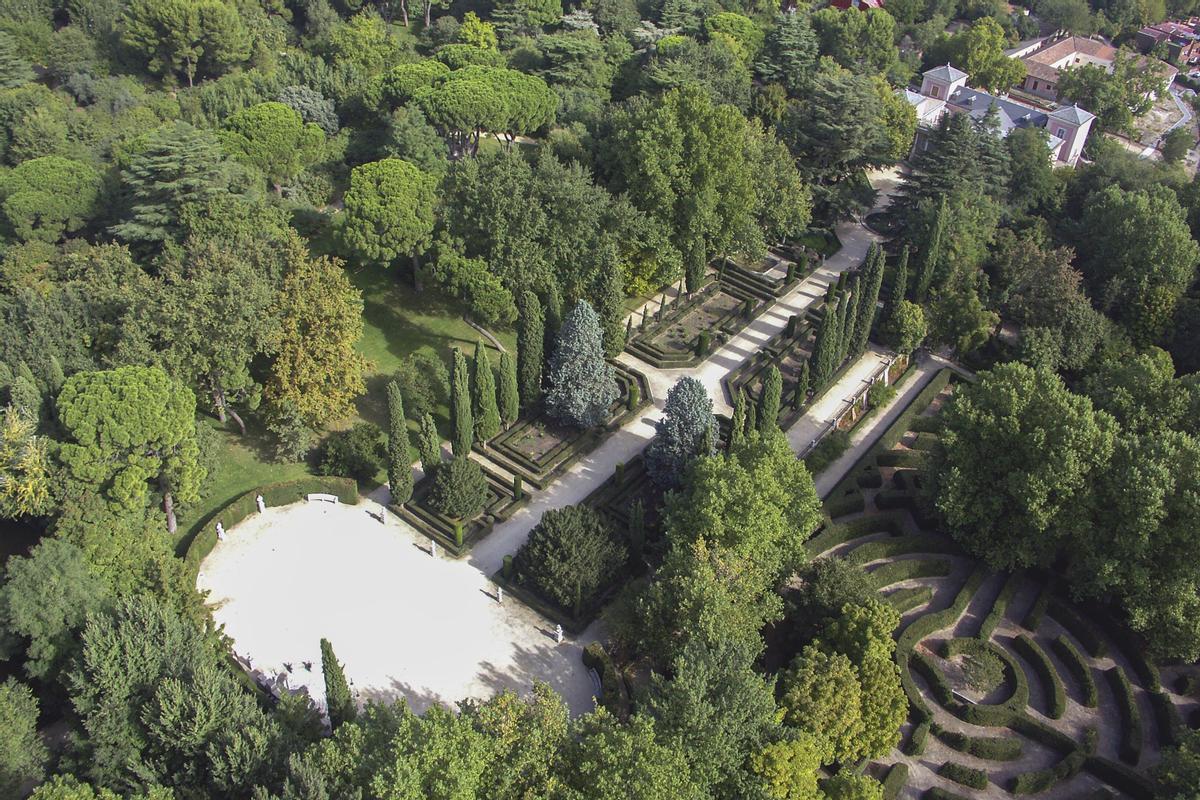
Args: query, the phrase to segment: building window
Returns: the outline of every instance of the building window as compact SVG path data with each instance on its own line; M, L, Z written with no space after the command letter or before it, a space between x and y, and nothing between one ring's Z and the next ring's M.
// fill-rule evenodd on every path
M1032 80L1032 90L1036 92L1038 88L1038 84L1036 80Z
M935 98L939 98L939 87L936 85L932 85L931 90L931 95Z
M1058 128L1056 132L1056 137L1062 140L1066 141L1066 131L1062 128Z

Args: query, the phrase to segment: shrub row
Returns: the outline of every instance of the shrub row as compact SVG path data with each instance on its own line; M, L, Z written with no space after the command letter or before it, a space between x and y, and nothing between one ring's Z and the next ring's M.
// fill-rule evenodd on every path
M933 731L939 740L956 750L978 758L994 761L1011 761L1020 758L1022 751L1022 741L1015 737L975 737L956 731L947 730L935 725Z
M873 465L869 465L867 470L855 477L855 481L858 487L862 489L876 489L881 488L883 481L882 474L877 467Z
M913 609L928 603L933 599L933 591L931 587L925 586L920 586L900 589L886 596L885 601L901 615Z
M943 706L950 706L955 703L952 688L943 671L932 659L920 651L914 650L910 658L911 667L925 679L929 686L933 698Z
M930 577L944 577L950 575L952 571L952 565L948 560L940 559L904 559L887 563L868 573L872 583L877 590L907 580Z
M1150 693L1149 697L1154 713L1161 746L1174 746L1180 743L1180 733L1183 727L1183 721L1178 709L1167 693L1160 691Z
M185 561L195 569L212 550L218 542L214 524L219 521L227 531L257 511L257 496L261 494L267 507L288 505L305 499L308 494L336 494L340 502L352 505L357 504L359 497L356 481L349 478L325 476L313 476L257 487L239 495L209 516L203 527L195 536L189 545L185 554Z
M611 657L599 642L593 642L585 647L582 653L582 659L585 666L596 671L600 677L601 694L597 701L620 719L627 719L630 711L630 701L627 688Z
M962 785L979 790L985 790L988 785L988 774L983 770L948 761L942 764L938 771L939 775Z
M919 756L924 754L926 747L931 724L928 719L924 719L915 724L908 741L904 749L906 755L914 757Z
M1077 749L1067 755L1052 767L1018 774L1013 780L1010 788L1011 794L1036 794L1047 790L1059 783L1070 779L1080 772L1084 767L1087 757L1083 749Z
M1026 634L1021 634L1013 639L1013 644L1018 653L1030 663L1039 676L1046 694L1048 716L1053 719L1060 719L1066 710L1066 693L1061 678L1047 654L1038 643Z
M940 534L920 533L870 541L857 547L846 556L846 560L852 564L861 565L877 560L894 556L917 553L926 554L957 554L963 551L949 538Z
M919 617L913 621L899 633L894 657L901 674L901 682L919 721L930 719L930 711L918 692L912 679L909 664L909 657L914 651L915 645L927 636L954 623L960 616L986 576L986 570L976 569L968 578L950 606L946 609Z
M1085 769L1095 776L1136 800L1154 800L1156 795L1154 782L1141 773L1117 762L1090 754L1085 761Z
M911 449L918 451L928 451L932 450L938 445L940 440L937 434L930 432L918 432Z
M906 785L909 773L909 766L903 762L892 765L882 783L883 795L883 800L896 800L904 786Z
M989 727L1013 726L1018 717L1024 716L1029 697L1029 686L1024 672L1006 650L991 642L987 642L974 638L955 638L944 641L942 645L943 654L948 658L963 653L979 655L985 652L995 656L1004 664L1006 680L1012 691L1007 700L998 705L978 704L964 704L956 701L949 709L958 717L969 723Z
M1115 697L1121 714L1121 733L1118 750L1120 759L1136 767L1140 759L1142 748L1142 729L1140 713L1132 687L1123 669L1119 665L1106 670L1106 675Z
M1100 620L1101 626L1111 637L1117 645L1126 655L1140 684L1149 692L1154 693L1161 691L1162 687L1159 669L1149 658L1149 652L1145 642L1139 634L1124 624L1116 620L1108 613L1100 613L1095 616Z
M488 469L486 465L481 465L488 488L487 500L481 514L473 519L459 523L436 510L425 501L433 483L428 476L418 483L410 500L402 505L388 506L421 534L436 542L450 555L456 558L465 555L473 545L490 534L496 524L509 518L520 508L529 503L530 493L524 490L519 498L514 495L513 485Z
M827 499L824 504L825 512L833 519L855 513L865 511L865 499L861 491L856 487L851 487L846 493L832 499Z
M917 433L939 433L941 429L941 422L936 415L924 416L919 415L914 418L909 426L908 430Z
M1049 583L1044 583L1041 588L1037 597L1022 621L1022 626L1031 631L1036 631L1040 626L1052 597L1052 589Z
M1095 709L1098 705L1098 691L1093 677L1091 668L1083 655L1070 639L1064 635L1059 635L1052 643L1052 648L1064 663L1076 682L1080 687L1083 705Z
M1006 614L1008 605L1022 581L1022 573L1010 573L1007 578L1003 587L992 607L981 623L978 638L982 640L989 640L1000 622Z
M935 786L927 789L922 796L926 800L968 800L967 798L944 789L940 787Z
M1092 657L1101 658L1107 654L1107 646L1099 630L1089 621L1080 615L1075 607L1058 598L1053 598L1050 603L1049 614L1081 642L1085 649Z

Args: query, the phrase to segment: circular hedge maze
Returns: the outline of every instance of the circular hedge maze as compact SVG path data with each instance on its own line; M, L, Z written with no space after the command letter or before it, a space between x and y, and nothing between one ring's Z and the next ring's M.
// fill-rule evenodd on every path
M943 373L922 393L825 501L831 521L807 544L812 556L839 556L866 569L883 597L902 614L895 657L911 709L898 749L868 768L884 781L886 798L1000 797L1037 794L1049 798L1154 797L1148 774L1164 747L1176 743L1185 715L1197 715L1195 667L1160 668L1147 660L1137 637L1098 608L1076 606L1057 595L1055 578L1035 572L992 573L965 554L922 513L917 501L925 452L937 442L937 412L953 388L951 375Z

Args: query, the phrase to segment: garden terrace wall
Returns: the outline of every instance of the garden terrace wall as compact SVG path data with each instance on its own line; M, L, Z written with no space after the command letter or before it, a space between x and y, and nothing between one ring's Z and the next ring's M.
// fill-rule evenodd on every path
M765 274L770 267L759 269L741 264L731 258L725 258L718 269L718 277L722 284L734 287L765 300L775 300L788 292L814 271L815 267L806 259L799 261L783 260L792 262L790 267L785 263L777 267L785 272L783 277L776 279ZM769 260L773 266L775 261L765 258L760 261L764 267ZM786 277L790 272L791 280Z
M514 495L512 484L489 470L485 465L481 465L488 488L488 496L482 511L475 519L462 522L462 543L457 543L455 533L455 521L432 508L426 501L433 482L429 476L423 479L415 486L412 498L402 505L388 506L420 533L435 542L453 557L458 558L468 553L473 545L490 534L497 523L506 520L529 501L529 493L524 490L519 498Z
M769 303L735 288L714 281L690 296L678 298L663 310L661 319L654 319L632 329L625 348L627 352L657 368L681 368L697 365L765 310ZM669 350L655 343L656 339L717 294L725 294L740 302L703 331L697 332L682 350ZM709 339L708 352L700 353L701 336L707 332ZM750 306L748 314L745 308L746 303Z
M287 505L304 500L308 494L327 494L336 495L340 502L355 506L359 499L357 484L353 479L327 476L313 476L283 482L259 486L236 497L210 515L208 521L191 541L184 556L185 561L194 571L213 549L218 541L214 525L219 521L227 531L257 511L257 496L262 495L266 506L271 507Z
M486 447L476 444L472 450L507 472L521 477L523 482L534 489L545 489L564 473L579 459L597 447L609 433L614 432L635 416L653 400L649 384L644 374L623 365L613 363L621 393L609 408L609 417L605 425L579 430L556 425L542 412L532 419L524 417L489 441ZM521 451L515 442L533 427L540 425L549 426L558 431L570 432L570 436L542 456L534 458Z

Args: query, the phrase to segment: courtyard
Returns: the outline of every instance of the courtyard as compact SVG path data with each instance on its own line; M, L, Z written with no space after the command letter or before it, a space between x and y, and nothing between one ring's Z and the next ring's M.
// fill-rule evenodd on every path
M419 712L435 702L450 705L463 698L486 698L506 688L525 695L536 680L546 682L566 699L574 714L591 709L595 688L580 658L580 646L568 640L556 645L552 626L514 599L497 603L495 585L469 563L430 556L429 543L374 501L364 500L355 506L314 502L267 509L232 528L203 563L197 586L208 593L215 620L233 640L234 653L251 662L253 671L268 679L285 674L289 689L303 688L320 703L324 699L319 640L329 638L360 702L404 698Z

